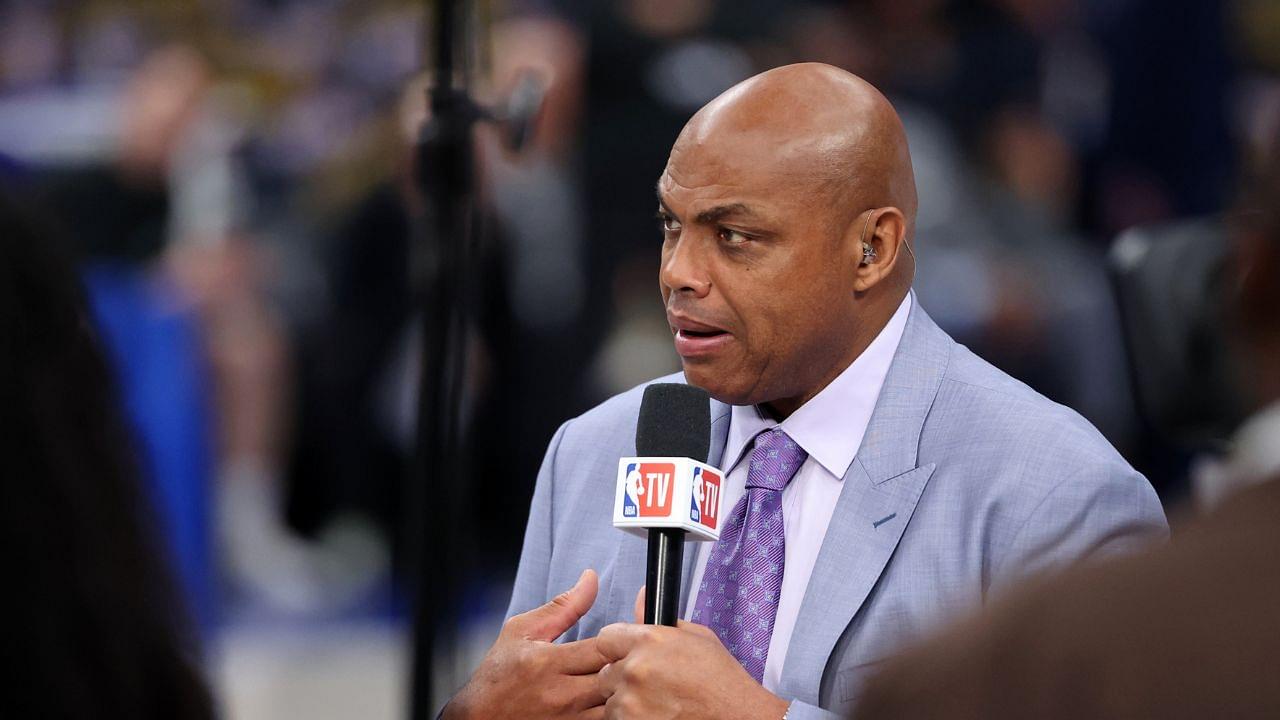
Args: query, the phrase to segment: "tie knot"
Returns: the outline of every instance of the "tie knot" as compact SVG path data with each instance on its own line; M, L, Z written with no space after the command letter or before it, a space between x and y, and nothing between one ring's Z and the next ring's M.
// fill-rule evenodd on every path
M780 491L786 487L807 457L807 453L780 428L776 427L758 435L751 455L746 487Z

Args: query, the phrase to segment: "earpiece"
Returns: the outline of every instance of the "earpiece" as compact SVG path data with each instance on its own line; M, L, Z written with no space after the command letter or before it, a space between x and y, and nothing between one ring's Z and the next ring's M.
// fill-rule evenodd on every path
M877 260L878 256L874 248L868 243L864 242L862 245L863 249L862 264L872 264Z
M875 213L873 210L868 216L863 228L861 235L863 252L861 265L873 264L877 259L877 254L875 250L869 243L865 241L866 232Z

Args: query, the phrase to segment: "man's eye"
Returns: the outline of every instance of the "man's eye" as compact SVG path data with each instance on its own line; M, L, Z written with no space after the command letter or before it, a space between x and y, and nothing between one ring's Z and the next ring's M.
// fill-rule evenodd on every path
M679 221L670 216L664 216L661 218L662 222L662 227L665 232L678 232L682 227Z
M745 243L752 238L740 232L726 228L719 228L718 235L721 241L731 245L740 245Z

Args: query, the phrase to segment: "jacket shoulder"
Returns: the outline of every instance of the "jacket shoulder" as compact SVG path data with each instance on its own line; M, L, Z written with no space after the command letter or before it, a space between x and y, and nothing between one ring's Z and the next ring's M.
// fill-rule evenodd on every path
M985 451L1008 462L1028 462L1036 466L1036 456L1072 466L1109 465L1128 471L1130 467L1105 437L1086 419L1073 409L1051 400L982 359L962 345L955 344L926 426L944 435L960 434L970 449L981 454ZM1045 468L1046 475L1054 476L1064 468Z

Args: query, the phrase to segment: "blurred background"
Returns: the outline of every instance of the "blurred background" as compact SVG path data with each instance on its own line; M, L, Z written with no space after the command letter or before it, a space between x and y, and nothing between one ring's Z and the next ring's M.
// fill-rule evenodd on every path
M1280 127L1280 3L1265 0L887 0L789 2L693 0L528 0L475 6L474 93L496 103L528 68L547 84L544 109L524 151L509 153L489 129L477 133L481 281L467 339L464 419L473 515L493 529L470 538L460 653L439 659L444 689L464 677L496 634L507 599L535 475L548 439L560 423L614 393L679 368L656 290L659 240L652 189L678 131L695 110L733 84L766 68L802 60L829 62L863 76L891 97L906 125L920 191L918 299L953 337L1045 394L1082 412L1150 479L1168 505L1189 495L1196 463L1211 456L1233 419L1209 340L1196 330L1211 318L1212 267L1222 254L1219 214L1231 204L1239 170ZM425 116L427 5L396 0L0 0L0 189L46 220L73 250L130 424L165 552L197 628L218 707L227 718L399 718L407 711L409 672L405 484L411 477L422 339L409 273L413 227L422 207L413 182L413 139ZM1143 269L1151 246L1181 242L1154 281ZM1180 293L1177 302L1150 301L1151 288Z

